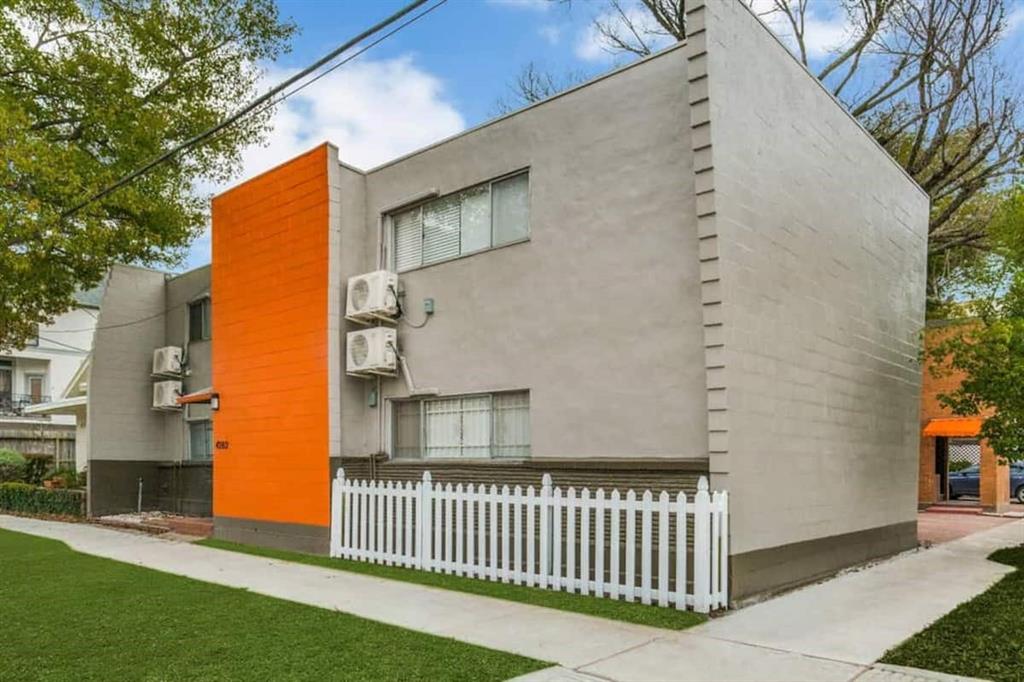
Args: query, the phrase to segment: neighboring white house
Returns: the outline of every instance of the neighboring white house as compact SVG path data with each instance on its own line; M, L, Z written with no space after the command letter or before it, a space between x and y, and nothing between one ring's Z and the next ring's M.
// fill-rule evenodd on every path
M0 351L0 444L28 453L52 454L58 462L70 464L74 457L73 441L76 418L68 414L41 414L32 409L64 396L69 384L91 352L102 291L100 287L76 294L77 307L57 317L52 324L40 326L37 334L25 347L15 350Z

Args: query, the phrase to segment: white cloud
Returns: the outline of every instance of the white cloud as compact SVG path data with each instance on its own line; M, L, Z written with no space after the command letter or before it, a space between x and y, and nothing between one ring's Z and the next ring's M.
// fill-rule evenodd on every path
M466 129L466 120L446 97L441 79L418 67L409 55L393 59L357 62L341 67L288 99L276 109L272 122L273 129L264 146L253 146L242 152L243 167L236 179L219 186L201 185L197 191L216 193L273 167L327 140L336 144L342 161L360 168L370 168ZM205 235L193 244L188 257L190 265L209 261L209 237ZM266 75L261 90L286 78L294 72L271 68Z
M361 168L369 168L463 130L467 124L453 104L446 100L442 80L416 66L410 56L388 60L357 62L340 68L288 99L275 113L267 146L249 148L243 155L244 171L241 177L248 177L290 158L326 140L337 144L342 161ZM272 69L264 80L274 83L286 78L291 72Z
M824 3L808 3L808 8L804 20L804 41L809 59L816 59L825 57L847 42L851 36L851 29L846 14L839 8L833 6L830 14L823 13ZM752 9L786 45L795 51L797 46L794 34L788 18L780 11L776 10L773 0L748 0Z
M560 42L562 30L559 26L553 25L544 25L538 29L538 34L547 42L552 46L556 45Z

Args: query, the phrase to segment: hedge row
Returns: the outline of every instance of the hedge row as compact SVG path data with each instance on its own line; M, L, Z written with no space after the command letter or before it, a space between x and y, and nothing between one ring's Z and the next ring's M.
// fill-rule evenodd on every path
M84 516L86 497L84 491L61 489L47 489L23 483L9 482L0 484L0 510L31 514L47 514L69 516Z

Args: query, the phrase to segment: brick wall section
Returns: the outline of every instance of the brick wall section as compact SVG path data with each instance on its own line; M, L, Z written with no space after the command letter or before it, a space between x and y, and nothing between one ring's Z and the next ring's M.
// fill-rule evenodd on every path
M221 407L214 417L214 440L228 447L215 449L213 510L215 516L326 527L329 521L328 398L328 163L334 163L325 144L213 199L213 266L212 279L213 383L221 398Z
M962 380L962 375L958 373L937 377L933 376L931 369L932 362L927 361L922 368L922 382L920 412L920 427L923 431L929 420L936 418L953 417L953 413L939 403L938 395L956 390ZM930 504L938 501L939 478L935 472L935 438L922 436L920 446L918 492L919 504ZM957 329L954 325L929 323L924 339L926 348L931 348Z
M720 401L709 400L709 408L727 416L727 441L709 453L713 487L731 491L733 551L736 555L877 529L901 528L916 521L920 371L917 361L919 334L923 326L928 197L739 0L703 2L686 3L692 36L690 79L707 72L708 101L695 104L690 126L707 117L708 140L694 139L694 150L706 143L712 152L694 167L711 169L698 175L698 191L713 190L713 204L705 207L708 227L702 227L702 263L717 263L717 277L705 298L705 330L711 321L721 328L715 343L704 342L710 388L725 387ZM709 412L709 431L726 423Z

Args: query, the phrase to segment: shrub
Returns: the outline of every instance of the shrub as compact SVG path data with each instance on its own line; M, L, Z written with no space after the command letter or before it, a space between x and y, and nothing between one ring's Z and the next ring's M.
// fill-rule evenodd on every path
M0 510L31 514L47 514L69 516L84 516L85 510L85 495L81 491L61 489L49 490L24 483L12 482L0 483Z
M57 479L62 483L62 487L69 488L83 487L84 484L80 483L80 477L74 468L63 466L51 470L45 475L44 480L50 480Z
M40 485L46 474L50 469L50 461L52 458L48 455L30 455L26 457L27 462L25 475L23 481L32 485Z
M13 450L4 448L0 448L0 483L14 481L23 481L27 473L27 460L19 453Z

